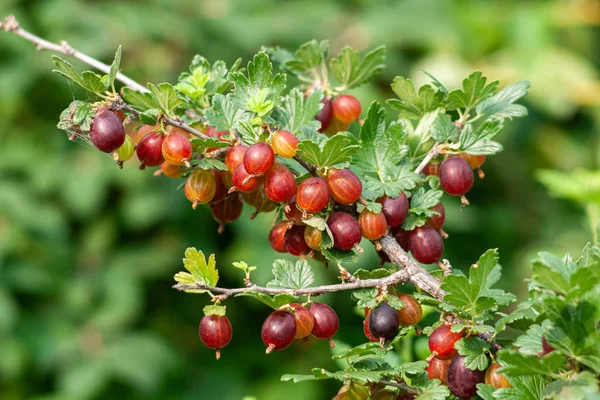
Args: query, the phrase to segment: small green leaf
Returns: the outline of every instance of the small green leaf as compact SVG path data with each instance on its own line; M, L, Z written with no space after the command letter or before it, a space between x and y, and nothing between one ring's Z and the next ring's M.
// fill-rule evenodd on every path
M140 112L138 117L141 122L146 125L156 125L158 122L158 120L162 114L160 110L156 109L148 109L148 110L141 112Z
M550 353L541 358L535 356L523 354L512 350L503 350L498 353L498 359L503 367L498 371L508 376L537 375L537 374L550 375L557 373L563 366L565 362L564 356L555 352Z
M323 141L318 145L310 140L301 140L298 146L299 156L304 160L320 168L347 165L353 156L358 150L359 146L353 144L352 138L346 134L339 133L334 136Z
M334 263L339 266L343 264L348 264L357 262L358 256L356 250L352 250L346 251L340 250L333 248L328 248L325 244L326 236L328 235L323 235L323 241L321 244L322 251L321 252L324 257L328 260ZM333 239L330 244L333 245ZM327 229L325 232L327 232L330 234Z
M487 78L483 76L481 71L475 71L467 78L463 80L462 89L453 90L448 94L447 101L447 110L453 110L461 108L469 109L473 107L483 100L491 96L496 89L499 82L497 81L493 81L487 84Z
M308 125L314 127L315 130L319 128L320 123L314 119L322 107L321 100L323 96L322 90L315 90L307 97L297 88L293 88L284 99L282 103L275 111L272 116L281 129L287 130L297 135L300 131L302 127Z
M121 90L123 94L123 99L130 105L134 107L139 110L155 109L159 109L159 104L150 92L144 93L131 89L127 87L123 87Z
M213 108L205 109L204 116L210 126L214 128L218 131L230 131L237 128L240 122L246 122L250 121L251 117L250 113L239 108L232 103L229 96L225 96L221 94L215 94L212 101Z
M494 116L500 118L505 118L522 117L527 115L527 108L521 105L514 104L516 101L527 95L530 85L530 81L518 81L507 86L491 97L480 102L476 108L477 114L481 114L489 117Z
M492 140L496 136L503 130L503 120L498 118L489 118L475 130L473 130L470 124L465 125L460 136L459 146L460 150L469 154L480 155L492 155L502 151L503 147L498 143Z
M474 337L460 339L455 345L455 347L460 355L466 357L465 361L465 365L468 369L485 371L484 370L489 366L489 360L487 354L490 349L490 345L478 337L472 336Z
M284 62L285 68L294 73L302 80L309 82L312 82L312 80L322 66L327 56L328 50L328 42L326 41L317 42L316 40L313 40L304 44L296 51L294 55L290 53L286 54L286 59Z
M295 264L290 261L282 259L278 259L273 264L273 271L274 279L267 283L267 287L297 289L310 287L314 280L314 275L312 269L306 260L298 260Z
M179 107L187 103L186 101L180 97L174 87L169 83L162 83L157 86L149 82L148 87L156 103L161 110L168 116L174 116L174 111Z
M412 81L403 77L399 76L393 80L392 89L400 99L392 99L387 101L388 104L399 111L399 118L415 119L419 119L426 113L434 110L439 107L444 97L444 92L435 89L429 85L423 85L417 92Z
M393 308L397 310L399 310L403 309L405 305L404 304L397 296L392 295L388 295L387 297L387 301L389 305Z
M378 294L378 289L363 289L361 290L353 291L351 295L353 300L357 301L357 307L361 308L368 308L372 309L377 306L378 302L376 298Z
M198 283L207 286L214 286L217 284L219 277L216 267L215 255L212 253L207 261L203 252L191 247L185 251L185 257L183 261L184 266L189 273L184 272L180 272L175 275L175 279L178 283L186 285L194 285ZM206 290L194 289L185 291L189 293L204 293Z
M108 76L108 85L106 86L112 87L114 90L114 83L117 75L119 71L120 63L121 61L122 47L123 46L119 45L118 49L117 49L113 63L111 65L110 70Z
M220 305L208 305L204 307L203 311L205 315L210 315L225 316L226 314L226 306Z
M455 142L458 140L459 134L458 128L452 120L449 115L440 113L436 118L433 124L430 129L431 137L437 142L443 143L449 140L450 141Z
M442 385L440 380L436 379L431 379L427 387L419 393L415 400L445 400L450 396L450 392L448 388L444 385Z
M341 52L338 57L331 60L330 65L331 70L334 76L341 86L338 90L344 90L353 88L367 82L368 79L378 74L385 66L386 50L385 46L378 47L368 53L361 60L360 53L347 46Z
M88 90L92 92L97 94L101 94L107 90L108 88L105 82L103 81L102 76L91 71L84 71L81 76L82 76L83 87Z
M74 68L70 63L57 56L52 56L54 65L59 69L52 71L64 77L83 88L85 88L84 85L83 80L78 72Z
M196 168L209 171L213 169L217 169L221 171L226 171L227 167L223 161L217 159L211 158L203 158L201 159L195 159L190 161L190 164L196 167Z

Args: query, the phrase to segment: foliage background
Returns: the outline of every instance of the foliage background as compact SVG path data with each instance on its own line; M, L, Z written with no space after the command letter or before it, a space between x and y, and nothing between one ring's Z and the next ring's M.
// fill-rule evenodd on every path
M55 127L59 114L74 97L84 95L51 72L51 55L35 52L30 43L11 35L0 35L0 394L0 399L239 399L250 395L262 399L329 399L337 390L337 383L280 383L281 373L305 373L314 366L333 367L326 342L297 343L284 352L265 356L259 328L270 311L250 298L229 301L229 313L235 336L218 363L199 341L196 328L206 299L169 289L185 248L191 245L216 254L224 285L240 285L240 274L229 265L239 259L259 266L256 277L265 282L275 255L267 243L270 215L247 224L250 209L220 237L206 207L194 212L175 182L138 171L135 163L128 163L122 172L104 155L87 147L74 145ZM124 47L122 68L140 82L174 81L196 53L230 63L242 55L245 61L263 44L294 47L313 38L330 40L332 54L346 44L362 49L384 44L388 46L387 68L372 84L355 91L365 109L372 100L390 97L389 83L395 75L405 75L423 84L427 79L419 70L427 70L451 88L475 68L504 83L522 79L532 80L532 89L526 101L531 116L511 123L501 139L506 151L485 162L486 179L477 182L469 197L472 205L460 213L457 199L446 199L448 238L445 255L456 268L469 266L485 249L499 247L505 274L502 287L523 296L529 263L537 250L575 253L591 238L600 199L599 155L600 115L600 3L592 0L544 1L356 0L352 1L196 0L99 1L68 0L4 0L0 6L0 17L13 12L25 28L51 40L67 39L74 47L109 63L119 43ZM361 320L346 292L322 298L337 309L342 325L338 342L356 345L364 341ZM403 359L427 356L425 341L417 339L399 352ZM317 268L317 283L332 282L336 276L334 269ZM372 249L360 260L360 268L373 268L379 262ZM584 206L553 198L539 181L541 175L553 194L576 200ZM540 174L538 170L578 171L576 175Z

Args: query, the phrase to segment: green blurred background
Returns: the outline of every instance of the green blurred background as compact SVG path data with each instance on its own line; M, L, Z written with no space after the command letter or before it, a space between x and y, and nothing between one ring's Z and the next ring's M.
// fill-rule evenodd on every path
M31 44L16 36L0 33L0 399L239 399L251 395L260 400L332 398L340 384L333 382L295 384L279 382L282 373L308 373L311 367L335 368L326 341L299 342L286 351L265 356L259 328L270 310L250 298L227 301L235 336L218 363L196 335L206 297L181 294L170 288L187 245L216 254L224 286L239 286L241 275L230 263L241 259L259 267L255 279L264 284L275 256L266 239L272 216L263 216L249 224L250 209L220 237L206 207L193 212L176 182L141 172L130 162L121 172L107 155L72 143L55 127L60 112L74 99L86 96L52 73L51 54L35 52ZM428 80L419 70L427 70L453 89L475 68L504 84L513 80L530 79L533 87L526 101L531 116L511 123L501 139L506 151L485 162L486 179L477 181L469 197L472 205L460 213L457 199L444 199L448 215L445 229L449 234L445 254L456 268L469 266L487 248L498 247L506 274L501 286L523 297L529 262L539 250L576 253L593 236L587 214L594 215L600 196L599 158L600 94L600 3L588 0L557 1L315 0L178 0L117 1L67 0L27 1L3 0L0 5L0 17L13 12L25 28L55 42L66 38L72 46L109 63L118 44L124 45L122 69L139 82L175 81L195 54L230 63L240 56L246 61L263 45L279 45L293 48L310 39L329 39L332 53L349 44L362 50L386 43L389 51L386 70L371 84L356 91L365 108L372 100L390 97L389 83L395 75L409 76L421 84ZM582 206L552 197L536 178L538 169L572 170L585 167L593 172L574 189ZM339 312L342 327L338 335L339 347L363 343L362 322L346 292L322 298ZM406 344L399 355L405 360L426 355L423 339ZM316 265L317 283L334 282L336 271ZM379 260L370 248L357 267L374 268ZM574 180L568 176L551 176L555 193Z

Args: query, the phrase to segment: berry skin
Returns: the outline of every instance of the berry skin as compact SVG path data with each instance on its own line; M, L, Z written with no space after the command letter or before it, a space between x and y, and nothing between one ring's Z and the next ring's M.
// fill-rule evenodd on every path
M208 125L205 129L204 134L209 137L215 138L222 142L223 142L227 141L222 137L229 135L230 131L218 131L214 128ZM212 147L207 149L207 152L211 152L219 149L216 147Z
M233 174L238 165L242 164L245 154L249 148L244 145L235 145L228 150L225 160L225 163L229 171L229 172Z
M252 192L258 189L263 181L262 176L251 175L247 172L243 163L240 163L236 168L233 174L233 183L236 189L243 193L247 193Z
M227 193L228 189L225 185L223 181L223 172L216 169L212 169L210 173L214 176L216 186L215 195L211 201L211 203L215 203L220 201L224 198Z
M465 160L467 162L471 169L477 169L481 167L485 161L487 156L483 155L473 155L466 153L460 153L459 156Z
M102 107L98 112L92 122L89 136L93 145L101 151L106 153L110 153L116 150L124 144L126 134L121 120L116 114Z
M349 250L358 245L361 239L361 231L357 221L349 214L342 212L333 212L327 220L328 227L330 228L333 238L335 248L341 250Z
M474 181L474 175L472 170L464 159L458 156L451 156L443 162L440 168L440 183L444 191L449 194L455 196L462 196L470 190Z
M263 174L272 167L275 160L275 155L271 147L266 143L261 142L253 144L249 147L244 156L243 161L244 167L249 174L254 175L258 175Z
M360 227L362 236L369 240L377 240L386 234L388 228L386 219L383 212L375 213L366 209L358 216L358 223Z
M311 334L314 326L314 318L310 312L310 311L300 304L296 303L291 303L290 306L294 308L295 312L293 313L296 323L296 332L295 339L304 338Z
M372 398L372 400L396 400L397 398L397 393L391 390L387 389L377 392Z
M439 176L440 170L440 163L438 162L431 162L427 164L423 170L423 173L427 176Z
M397 198L393 198L385 196L377 200L382 206L382 211L385 216L387 223L391 228L395 228L400 226L404 222L408 215L409 207L409 203L403 192Z
M220 359L220 350L230 342L232 337L232 327L229 320L226 316L210 315L205 315L202 319L199 325L199 335L203 344L209 348L216 349L216 360Z
M445 221L445 209L442 203L440 202L430 209L437 212L441 215L434 215L428 218L426 222L426 224L432 227L437 230L441 229Z
M508 388L513 387L502 373L496 372L502 366L494 361L488 368L485 374L485 379L484 383L493 386L498 389L501 388Z
M349 205L355 203L360 197L362 193L362 184L359 178L350 169L343 169L339 170L332 170L327 177L327 182L331 195L335 201L341 204Z
M473 397L477 394L477 384L484 382L485 376L485 371L473 370L468 369L465 364L465 357L457 356L451 362L448 371L448 386L451 392L457 397L461 399L469 399Z
M132 138L126 134L124 143L115 151L117 156L116 161L120 168L122 168L123 162L129 160L133 155L135 151L135 146Z
M247 204L255 208L256 211L251 218L254 218L258 213L262 212L266 213L272 211L276 208L276 204L267 197L263 187L262 187L251 193L243 193L244 200Z
M296 197L296 201L299 208L310 213L316 213L322 211L329 204L330 194L327 182L322 178L316 177L312 177L303 181L298 187Z
M196 170L190 174L186 181L184 188L185 195L189 201L193 203L192 206L196 210L197 205L209 203L214 198L216 190L216 183L214 177L210 171L202 170Z
M264 188L268 198L277 203L281 203L286 202L293 198L296 193L297 187L294 175L287 167L280 163L276 162L272 168L265 174L264 181Z
M409 235L408 247L414 258L419 262L425 264L432 264L438 262L443 254L444 244L440 234L432 227L424 225L424 226L415 228Z
M406 392L399 395L396 400L412 400L416 399L416 394Z
M555 349L551 346L548 343L545 337L546 336L542 336L542 355L545 355L550 353L554 351Z
M314 319L314 326L312 331L312 335L321 339L328 339L331 347L335 347L335 344L332 338L337 332L339 328L339 320L337 315L331 307L325 304L319 303L312 303L309 310Z
M365 312L365 318L363 322L363 331L365 335L370 342L377 342L379 341L376 337L371 334L369 324L369 319L370 311L366 311L368 312Z
M292 158L296 155L298 147L299 140L295 135L290 132L285 130L281 130L272 136L272 146L274 153L283 157L288 158Z
M397 311L386 303L383 303L369 313L369 328L372 335L379 340L391 340L397 335L399 328L399 323Z
M294 340L296 333L296 320L292 314L283 310L277 310L270 314L264 322L262 326L261 334L263 341L267 347L266 352L268 354L275 350L281 350L287 348Z
M193 149L191 144L186 135L176 133L172 133L166 136L162 144L162 155L165 160L171 164L180 166L181 165L186 165L189 169L189 161L192 157Z
M426 371L428 375L429 379L438 379L443 383L441 384L447 385L448 379L448 370L451 360L442 360L434 356L430 361Z
M162 174L170 178L181 178L181 175L185 172L179 166L175 166L165 161L161 165L160 170L156 171L153 175L158 176Z
M286 207L284 208L284 212L286 217L289 221L294 223L296 225L303 226L306 224L302 220L302 211L298 209L296 201L296 197L295 196L286 203Z
M359 101L354 96L348 95L340 95L333 101L332 108L333 114L335 118L344 123L350 123L356 120L360 117L362 111L362 107Z
M304 236L304 227L294 225L286 232L284 240L285 246L286 251L293 255L298 256L307 255L310 251L310 249L305 241Z
M463 332L451 332L451 325L442 325L435 329L431 334L428 342L430 351L436 353L436 357L442 360L448 360L457 356L458 352L454 347L456 342L465 336Z
M409 250L409 240L411 232L412 231L407 231L399 227L391 231L394 237L402 249L406 251L407 253Z
M286 221L281 221L272 227L269 236L269 242L272 248L276 251L281 253L285 253L287 252L285 244L285 235L288 229L288 225Z
M151 167L157 166L161 164L165 161L162 155L162 146L165 136L158 132L152 132L145 135L140 141L137 146L136 152L137 156L141 163L140 169L144 170L146 166Z
M321 251L322 231L314 227L310 226L306 226L304 230L304 237L305 241L309 247L313 250L317 251Z
M400 310L397 310L398 318L400 325L404 326L408 326L416 324L422 319L423 313L422 308L419 302L412 296L404 293L401 293L396 296L404 303L404 307Z
M232 223L240 217L243 208L243 204L238 195L234 195L225 198L220 201L211 204L210 206L211 212L216 221L221 223L218 229L219 234L223 233L226 224Z
M332 108L332 103L331 96L325 96L321 101L323 107L320 112L316 115L315 119L321 123L321 127L318 132L321 132L327 128L331 122L333 117Z

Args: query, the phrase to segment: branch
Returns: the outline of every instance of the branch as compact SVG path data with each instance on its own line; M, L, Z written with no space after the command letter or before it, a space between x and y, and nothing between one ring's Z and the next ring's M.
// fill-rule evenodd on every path
M295 289L273 288L260 286L250 283L247 287L241 288L228 288L212 287L204 285L198 282L194 285L187 285L179 284L173 285L173 288L180 291L200 289L222 294L221 300L228 297L241 293L254 292L262 293L270 295L287 294L295 296L306 295L317 296L326 293L367 288L391 286L400 282L406 282L409 278L407 271L400 270L384 278L360 280L356 278L351 282L311 287L299 289Z
M421 162L415 170L415 173L421 173L423 170L431 160L435 157L440 154L440 144L436 142L434 145Z
M83 62L107 74L110 72L110 66L99 61L71 47L65 40L58 44L43 39L21 28L16 18L12 15L8 15L0 24L0 28L7 32L11 32L35 44L37 51L46 50L70 56ZM148 92L149 90L137 82L118 71L116 79L134 90L142 92Z
M317 172L317 168L313 165L305 161L298 156L294 156L294 159L299 163L312 175L316 177L317 176L318 176Z

